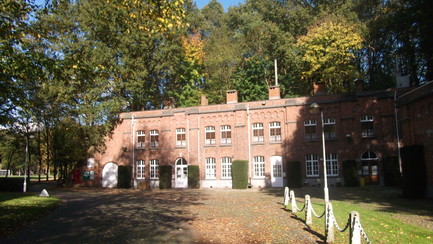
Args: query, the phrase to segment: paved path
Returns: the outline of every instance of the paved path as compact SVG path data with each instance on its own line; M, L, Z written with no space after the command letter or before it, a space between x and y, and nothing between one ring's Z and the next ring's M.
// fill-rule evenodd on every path
M0 243L210 243L238 243L242 240L252 243L285 243L292 242L315 243L321 240L307 231L300 221L290 218L290 214L281 209L281 197L276 195L252 190L241 191L229 190L158 190L147 191L133 190L110 190L98 188L72 191L48 190L50 194L62 199L62 205L51 214L34 225L26 228L14 236L1 240ZM270 220L273 229L264 228ZM238 236L235 231L242 230ZM240 211L232 211L238 207ZM262 207L268 211L260 211ZM248 229L258 230L252 232Z

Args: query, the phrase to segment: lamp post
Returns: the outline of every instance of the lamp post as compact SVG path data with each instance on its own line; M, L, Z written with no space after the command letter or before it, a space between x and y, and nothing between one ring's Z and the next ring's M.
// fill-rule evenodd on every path
M324 128L323 109L316 103L312 103L310 106L310 113L315 114L316 114L320 112L321 118L321 125L322 145L323 161L324 181L324 193L325 203L328 203L329 201L329 194L327 182L327 173L326 160L325 141Z

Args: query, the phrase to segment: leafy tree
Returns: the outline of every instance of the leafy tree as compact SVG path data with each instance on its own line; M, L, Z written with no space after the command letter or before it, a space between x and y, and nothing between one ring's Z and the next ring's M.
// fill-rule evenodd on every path
M306 69L302 73L302 79L307 89L312 88L312 82L325 83L329 92L333 93L351 91L353 88L353 82L360 77L355 61L355 53L362 48L362 37L357 31L356 26L352 25L345 21L339 21L329 18L311 27L307 34L298 39L298 45L302 53L302 58L306 65Z

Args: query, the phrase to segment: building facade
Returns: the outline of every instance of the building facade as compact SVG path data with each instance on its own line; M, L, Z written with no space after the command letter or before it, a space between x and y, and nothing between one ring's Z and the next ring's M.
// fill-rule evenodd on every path
M302 185L319 186L323 183L322 125L320 115L309 112L311 103L318 103L323 112L323 133L325 137L328 186L344 185L343 170L345 160L356 161L358 174L364 179L366 184L384 184L383 160L388 157L397 157L397 145L394 106L394 91L359 92L354 94L316 95L309 97L285 98L280 100L279 87L269 87L269 100L239 103L236 91L227 91L227 104L207 105L206 98L202 98L202 106L131 112L120 114L121 121L107 140L105 150L96 154L94 158L94 184L106 187L115 187L117 183L117 167L121 165L132 165L132 175L134 187L158 187L158 166L163 165L173 165L172 186L180 188L187 187L187 165L198 165L200 172L200 188L231 188L231 165L234 160L248 160L250 187L284 187L293 175L298 175ZM300 163L299 169L292 173L290 163Z

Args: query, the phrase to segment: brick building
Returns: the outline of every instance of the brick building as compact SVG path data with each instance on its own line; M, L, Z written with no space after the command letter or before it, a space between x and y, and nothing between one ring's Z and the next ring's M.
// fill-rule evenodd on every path
M200 173L200 188L231 188L231 161L236 160L248 160L250 183L252 187L284 187L291 176L298 175L302 185L319 186L323 180L321 129L321 115L310 113L309 108L312 103L317 103L323 109L324 133L326 140L326 150L328 181L329 186L344 184L343 171L343 162L347 160L355 161L357 165L357 173L363 177L367 184L384 184L384 175L383 162L385 158L397 157L397 146L394 107L394 91L362 91L355 94L345 94L325 95L318 92L315 96L280 99L279 87L269 87L269 100L239 103L236 91L227 91L227 104L207 105L207 98L202 98L202 106L182 108L170 108L160 110L138 111L120 114L121 121L107 140L105 150L94 156L94 183L107 187L115 187L117 183L117 165L130 165L133 169L133 180L135 187L158 187L158 165L173 165L173 187L187 187L187 165L199 165ZM291 172L290 164L300 164L296 172Z
M419 153L411 153L408 157L413 159L412 163L416 163L418 167L420 167L419 171L414 173L419 174L419 178L425 178L427 185L427 197L433 198L433 81L421 86L399 96L397 100L399 128L402 149L403 148L415 147L420 148Z

